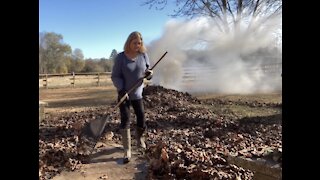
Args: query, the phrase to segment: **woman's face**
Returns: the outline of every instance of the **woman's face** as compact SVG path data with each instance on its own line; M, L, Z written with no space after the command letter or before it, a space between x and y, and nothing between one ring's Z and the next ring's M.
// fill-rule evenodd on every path
M135 38L137 39L133 39L130 44L130 49L135 52L138 52L140 50L142 43L142 42L140 38Z

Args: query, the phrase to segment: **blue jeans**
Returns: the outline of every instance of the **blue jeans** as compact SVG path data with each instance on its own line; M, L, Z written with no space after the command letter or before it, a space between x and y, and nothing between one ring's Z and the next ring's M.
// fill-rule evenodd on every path
M145 117L144 112L143 99L140 99L136 100L128 100L123 102L120 106L120 112L121 120L120 129L126 129L130 128L130 105L133 107L137 122L137 126L141 128L145 128L146 124L145 123Z

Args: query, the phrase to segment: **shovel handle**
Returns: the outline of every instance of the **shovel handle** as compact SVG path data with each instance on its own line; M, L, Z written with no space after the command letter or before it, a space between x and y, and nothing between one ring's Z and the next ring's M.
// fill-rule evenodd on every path
M128 98L128 93L126 93L119 101L114 108L114 109L120 106L123 101Z
M115 109L121 105L123 101L127 99L129 97L127 97L129 93L131 93L136 87L137 89L137 85L138 87L143 80L145 78L143 77L139 79L138 80L134 85L134 86L129 89L127 93L123 96L121 98L114 108Z
M167 53L167 50L160 58L150 69L151 70L153 70L155 67L163 58Z

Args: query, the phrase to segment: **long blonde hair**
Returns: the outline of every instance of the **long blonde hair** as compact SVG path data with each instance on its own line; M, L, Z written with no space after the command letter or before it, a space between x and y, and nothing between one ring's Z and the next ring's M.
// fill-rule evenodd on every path
M137 38L141 38L140 39L142 43L139 51L141 53L145 53L146 51L146 47L145 47L141 33L137 31L135 31L131 33L130 34L127 39L124 46L124 51L127 52L129 51L130 47L130 45L131 41Z

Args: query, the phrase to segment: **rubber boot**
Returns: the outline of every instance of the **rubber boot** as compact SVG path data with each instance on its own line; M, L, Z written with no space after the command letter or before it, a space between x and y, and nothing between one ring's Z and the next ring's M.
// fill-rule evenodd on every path
M146 147L144 134L145 130L144 128L136 127L136 135L137 145L138 149L141 149L146 150Z
M124 149L124 156L123 163L128 163L130 161L131 157L131 138L130 129L122 129L121 132L122 137L122 141Z

